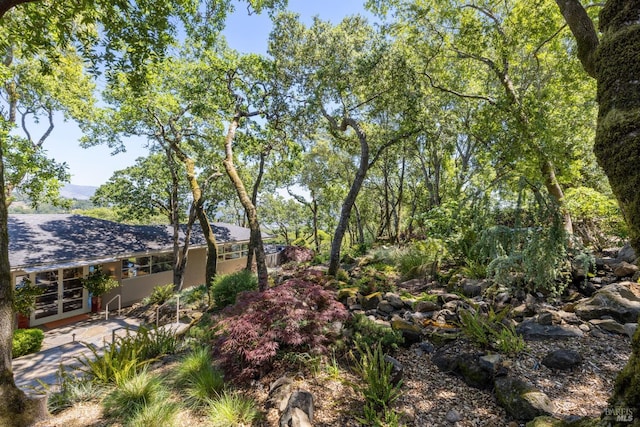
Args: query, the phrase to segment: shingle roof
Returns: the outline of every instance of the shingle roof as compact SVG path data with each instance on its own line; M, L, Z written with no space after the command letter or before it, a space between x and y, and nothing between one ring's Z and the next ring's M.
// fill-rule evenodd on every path
M9 216L8 222L9 240L9 258L12 269L47 264L56 264L103 259L110 257L121 257L152 252L172 250L172 227L163 225L134 226L79 215L63 214L16 214ZM250 229L222 223L213 223L218 243L236 241L241 242L248 241L250 237ZM196 224L193 229L191 241L192 246L206 245L200 226Z

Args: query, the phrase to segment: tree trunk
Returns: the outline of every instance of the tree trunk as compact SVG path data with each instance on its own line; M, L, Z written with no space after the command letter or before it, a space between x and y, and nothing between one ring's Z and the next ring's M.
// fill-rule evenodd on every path
M541 170L544 180L546 189L558 205L563 216L563 225L565 232L569 235L573 235L573 225L571 217L564 202L564 194L562 189L556 178L554 164L550 161L547 160L542 162Z
M5 189L3 158L3 150L6 133L0 129L0 176L0 403L0 425L21 427L30 425L47 414L46 403L46 398L30 399L15 384L12 368L12 341L15 315L13 310L14 288L11 278L9 256L8 216Z
M227 135L225 139L225 151L226 155L223 161L226 171L238 195L240 201L245 209L251 232L251 238L255 243L255 254L258 273L258 284L261 291L267 290L268 284L268 273L266 265L266 259L256 207L252 202L241 179L238 174L233 162L233 154L232 145L239 122L240 116L236 115L230 124Z
M252 204L255 206L257 205L257 198L259 189L264 173L266 153L261 151L260 156L259 171L254 184L251 199ZM246 270L251 272L253 264L253 257L258 245L256 238L261 238L261 234L259 232L258 234L251 232L248 253L247 257Z
M593 24L578 0L555 0L576 39L578 46L578 55L586 71L597 80L599 111L594 149L598 161L608 178L612 189L619 203L630 232L630 242L636 252L640 253L640 176L638 169L640 162L640 66L640 26L638 22L640 15L640 3L636 0L608 0L601 11L599 21L601 36L599 41ZM633 426L640 425L640 327L636 332L632 342L632 353L626 366L618 375L612 396L609 402L609 410L614 416L609 425L616 425L615 415L617 411L633 411Z

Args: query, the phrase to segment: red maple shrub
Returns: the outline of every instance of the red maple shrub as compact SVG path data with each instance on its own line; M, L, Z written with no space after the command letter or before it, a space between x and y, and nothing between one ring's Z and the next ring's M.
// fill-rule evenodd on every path
M235 305L223 309L223 320L217 325L221 327L215 348L225 370L241 381L265 374L270 367L279 349L286 350L319 353L326 352L326 346L335 336L334 328L330 328L333 322L347 320L348 312L340 302L336 301L334 293L323 288L319 285L298 279L292 279L280 285L262 292L257 291L241 293Z

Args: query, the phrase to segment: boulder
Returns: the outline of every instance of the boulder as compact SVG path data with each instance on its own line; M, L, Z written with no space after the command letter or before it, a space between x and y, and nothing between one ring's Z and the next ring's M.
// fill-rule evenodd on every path
M401 318L395 317L391 321L391 327L395 330L400 331L404 339L404 345L408 347L413 344L421 342L421 332L422 334L421 328Z
M401 362L394 358L388 355L385 355L384 360L392 365L391 376L391 382L395 385L399 384L403 377L404 371L404 367Z
M550 352L542 359L542 364L551 369L569 370L581 364L583 359L579 353L570 349L558 349Z
M640 298L631 290L634 285L629 282L623 282L608 285L602 288L598 291L590 298L577 304L575 308L575 312L582 320L589 320L601 318L604 316L609 316L622 323L636 322L640 312Z
M636 262L638 258L633 248L630 244L626 244L623 248L621 248L617 255L616 260L619 262L626 262L632 264Z
M289 398L286 408L280 417L279 426L282 427L293 427L297 426L304 427L310 427L313 420L314 403L313 395L306 391L294 391Z
M395 307L386 300L382 300L377 306L377 310L383 314L383 315L387 315L395 311Z
M435 353L432 357L432 361L441 371L451 373L461 378L466 384L479 389L488 389L492 387L493 383L493 372L486 369L481 365L480 360L481 355L476 353L458 353L454 352L449 348L443 348Z
M630 338L633 338L638 326L638 323L627 323L623 325L625 332Z
M620 278L621 277L633 276L639 270L637 266L624 261L613 266L614 275Z
M548 396L544 393L538 390L531 384L516 378L507 376L495 378L495 394L499 403L506 411L508 415L516 419L521 420L528 421L540 416L549 415L553 412L552 404Z
M594 319L589 321L590 325L596 326L602 330L613 333L624 335L627 333L623 325L619 323L612 319Z
M417 301L414 306L414 311L422 313L436 311L440 309L439 305L434 302L430 301Z
M384 296L384 300L385 300L392 306L396 309L400 309L404 307L406 305L405 304L401 297L395 293L387 292Z
M382 300L382 295L380 292L376 292L362 297L360 302L364 310L372 310L376 309Z
M527 319L517 326L516 331L526 339L555 339L580 337L584 336L583 331L578 327L570 325L541 325L532 319Z

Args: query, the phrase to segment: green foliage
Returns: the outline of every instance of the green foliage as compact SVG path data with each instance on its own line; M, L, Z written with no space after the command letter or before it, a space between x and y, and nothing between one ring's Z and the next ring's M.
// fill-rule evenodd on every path
M94 382L86 378L68 373L61 363L58 376L60 386L57 391L48 393L47 403L49 412L56 414L81 402L100 401L105 394L105 388L102 384Z
M91 355L77 357L81 365L80 370L96 381L104 384L115 383L116 385L133 377L140 372L143 367L161 355L174 353L178 349L179 341L171 329L163 328L156 328L150 329L142 327L134 333L128 332L126 336L116 338L115 342L102 350L92 345L88 345Z
M206 305L208 298L207 292L208 292L207 288L203 283L202 285L196 286L191 287L182 291L180 295L180 299L181 303L188 305L196 304L199 305Z
M378 343L373 349L368 345L361 346L357 345L358 356L353 357L355 364L355 371L364 381L365 385L361 390L365 398L364 418L357 420L366 425L376 426L385 423L397 423L397 414L390 408L393 403L400 395L400 389L402 381L396 384L392 382L391 372L393 367L391 363L386 361L382 346Z
M195 350L182 359L177 368L173 371L172 376L175 387L186 395L186 400L189 405L196 407L201 407L211 399L217 396L222 390L224 386L224 380L222 372L213 364L211 353L209 347L202 347Z
M161 305L171 299L174 295L174 289L173 284L168 284L164 285L159 285L154 287L152 292L150 296L145 299L145 303L150 305L154 304Z
M168 400L169 393L159 378L145 371L141 372L120 382L116 388L106 396L102 403L104 410L104 416L111 419L123 420L126 425L137 426L161 425L166 426L173 425L177 414L177 406Z
M17 329L13 331L12 350L12 356L15 358L40 351L44 337L43 330L35 328L36 329Z
M92 272L90 272L86 278L82 279L83 286L94 296L101 296L113 289L119 286L118 281L103 272L98 265Z
M423 278L427 276L435 276L441 263L447 256L448 252L445 244L443 240L434 238L429 238L423 241L414 242L411 246L403 250L400 250L396 256L396 262L398 265L398 269L402 274L405 279L418 278Z
M254 401L239 394L225 391L216 399L211 400L208 412L210 424L214 427L239 427L252 425L260 419L261 415Z
M36 298L44 292L44 289L33 284L30 280L25 277L20 284L16 286L14 298L14 309L16 312L28 317L35 307Z
M510 354L518 354L526 349L526 344L521 335L517 334L513 325L507 325L504 321L508 314L508 308L497 313L490 309L489 313L485 316L476 311L462 310L459 312L460 320L460 325L464 334L474 342L484 348L491 348L503 353Z
M225 275L217 275L212 285L211 290L216 306L222 308L234 304L237 296L240 292L257 290L258 286L257 277L252 272L245 270L241 270L237 272Z
M376 344L380 344L383 350L388 351L397 349L399 345L403 344L404 340L400 331L395 330L389 327L376 323L363 314L357 313L352 317L347 324L347 328L351 330L353 335L352 338L356 346L361 348L370 347Z

